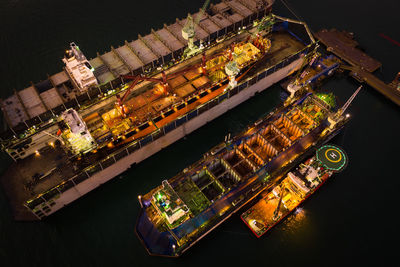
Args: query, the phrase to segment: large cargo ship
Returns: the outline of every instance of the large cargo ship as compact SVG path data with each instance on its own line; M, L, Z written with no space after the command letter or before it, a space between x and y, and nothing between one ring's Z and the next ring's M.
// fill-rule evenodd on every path
M60 209L165 147L188 134L232 108L284 78L304 65L316 45L313 38L305 24L280 17L271 13L272 0L231 0L212 5L209 9L203 8L197 13L151 33L110 51L88 61L76 43L72 43L63 60L65 67L63 71L14 94L1 102L2 110L10 129L1 135L2 148L15 161L1 179L13 209L14 217L21 220L40 219Z
M245 223L258 238L262 236L297 208L335 173L342 171L346 167L348 160L346 153L335 145L325 145L317 150L315 155L301 164L293 171L289 172L283 180L270 191L261 193L262 197L255 205L241 215L242 219Z
M175 257L180 255L247 203L256 197L259 193L272 187L282 175L302 161L307 154L332 138L344 125L347 121L349 116L343 113L356 94L359 89L339 111L333 112L327 95L320 95L308 94L290 105L279 108L263 119L257 122L242 133L232 139L225 142L205 154L203 158L171 179L163 181L162 184L139 198L141 210L135 229L138 236L151 255L170 256Z

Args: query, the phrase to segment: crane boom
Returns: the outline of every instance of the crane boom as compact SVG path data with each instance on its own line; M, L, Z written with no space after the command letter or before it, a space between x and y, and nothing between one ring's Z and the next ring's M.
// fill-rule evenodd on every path
M200 21L205 12L205 11L207 8L210 2L210 0L206 0L201 9L200 10L200 11L195 20L193 21L194 25L197 25Z
M361 85L352 95L346 102L340 110L339 114L337 115L341 116L346 110L357 95L361 89L362 87Z
M118 100L118 105L121 106L122 106L128 96L131 92L132 89L136 86L139 81L150 81L160 83L164 86L165 90L167 86L168 86L165 73L163 71L162 74L162 78L156 78L148 77L140 75L134 76L128 75L124 75L123 78L127 80L132 80L132 82L128 88L125 92L122 98L117 96Z

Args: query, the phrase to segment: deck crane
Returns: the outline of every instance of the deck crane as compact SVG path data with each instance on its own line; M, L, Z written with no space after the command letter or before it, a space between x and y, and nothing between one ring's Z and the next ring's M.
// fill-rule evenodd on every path
M337 112L332 115L331 114L328 118L328 121L330 124L329 128L331 129L340 121L342 116L347 109L350 105L361 89L362 87L361 85L352 95L346 102ZM348 116L347 114L346 116Z
M184 52L184 57L188 57L200 51L202 49L194 45L195 29L196 25L199 24L200 20L203 16L207 7L209 6L210 0L206 0L202 8L201 8L199 13L195 19L189 14L188 15L186 22L183 28L182 29L182 37L186 40L188 41L188 45Z
M361 90L362 86L359 86L359 87L346 102L342 107L342 108L339 109L336 114L338 115L336 116L340 116L339 117L343 115L343 114L347 109L350 105L359 92Z

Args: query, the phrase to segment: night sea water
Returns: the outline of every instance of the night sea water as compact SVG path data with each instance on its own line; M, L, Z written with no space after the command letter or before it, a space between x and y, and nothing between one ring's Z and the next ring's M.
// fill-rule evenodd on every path
M400 108L370 87L364 86L349 110L352 118L345 129L331 141L342 147L349 155L349 165L343 172L335 175L302 205L302 210L290 216L258 240L239 218L242 211L234 215L177 259L150 257L133 231L139 210L138 195L146 193L200 158L203 153L222 141L228 133L237 134L247 125L268 113L283 100L284 92L279 85L275 85L204 126L185 138L173 144L41 222L14 222L4 193L0 190L0 266L218 266L322 266L373 265L382 266L397 265L399 231L398 214L400 127ZM37 82L61 70L63 53L71 41L76 41L89 59L95 57L97 52L102 53L136 38L175 20L195 12L203 5L203 1L167 0L132 1L122 0L105 1L51 0L0 0L0 97L4 98L17 89L28 87L30 81ZM379 35L383 34L400 42L400 0L286 0L290 7L316 31L323 28L335 28L351 31L367 53L382 62L383 66L376 74L389 83L400 70L400 47ZM343 104L359 85L342 74L326 81L321 90L335 92L338 104ZM273 11L280 15L293 17L281 2L277 0ZM1 160L1 171L5 170L12 160L2 153Z

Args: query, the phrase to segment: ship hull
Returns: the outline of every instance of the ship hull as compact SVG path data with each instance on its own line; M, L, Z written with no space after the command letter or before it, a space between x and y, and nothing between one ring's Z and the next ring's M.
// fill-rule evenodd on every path
M116 162L112 165L98 172L86 180L76 185L72 188L64 192L55 200L51 210L45 214L49 215L57 211L115 177L128 170L133 165L140 162L187 135L231 109L255 95L257 92L261 92L283 79L295 70L302 65L303 58L299 58L288 65L261 79L254 84L243 90L219 104L185 123L161 137L151 142L125 157Z
M334 174L341 171L347 166L348 158L344 151L333 145L326 145L317 149L315 155L302 163L294 170L285 174L284 178L280 180L278 184L272 188L261 193L262 197L251 207L241 215L241 219L250 229L258 239L272 229L272 228L291 214L305 201L312 195Z
M157 256L178 257L226 220L238 211L245 205L257 197L260 193L273 187L282 175L304 160L316 149L327 142L340 132L344 125L337 126L333 131L321 137L320 133L327 127L326 121L322 123L291 147L266 165L263 171L257 173L257 178L251 182L251 186L244 185L236 188L220 199L214 202L206 211L202 212L202 219L190 220L167 232L159 232L154 225L149 219L146 213L146 207L150 205L147 199L141 199L140 202L142 206L138 220L135 229L136 233L150 255ZM182 240L185 236L190 236L193 229L199 229L203 226L196 226L196 221L204 222L212 219L206 215L215 216L208 211L217 211L219 206L224 205L224 202L235 203L232 208L219 215L218 219L205 229L201 229L199 235L192 238L184 244L177 247L174 240ZM252 186L257 184L256 180L259 180L265 177L266 171L273 177L267 185L259 186ZM289 162L282 162L281 158L291 158L293 153L298 154ZM272 117L265 120L267 121L272 120L275 115Z
M301 206L303 203L305 201L312 195L329 179L331 175L325 179L314 189L308 194L306 196L301 202L292 209L281 216L276 222L271 225L269 225L267 230L264 232L260 234L256 233L253 229L243 217L243 215L241 216L240 217L243 222L248 226L253 234L258 238L259 238L264 235L271 230L278 224L295 211L297 207Z

